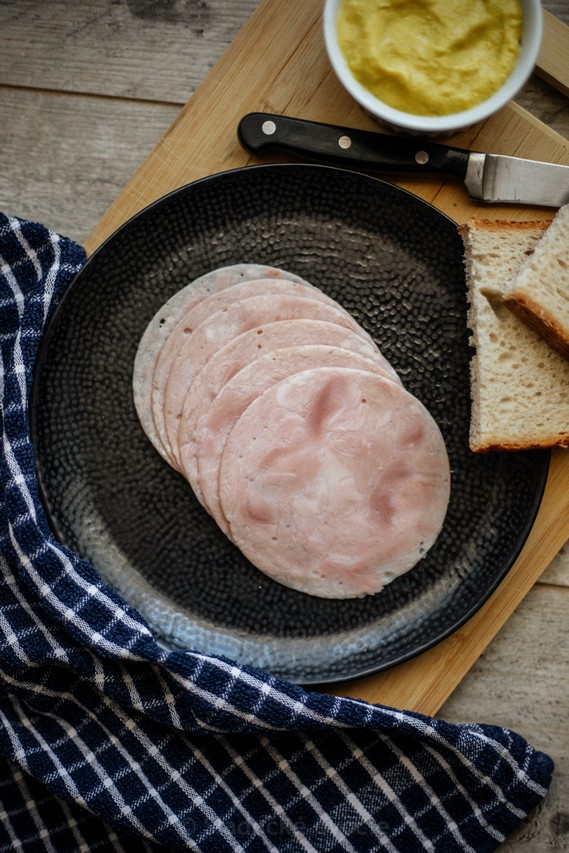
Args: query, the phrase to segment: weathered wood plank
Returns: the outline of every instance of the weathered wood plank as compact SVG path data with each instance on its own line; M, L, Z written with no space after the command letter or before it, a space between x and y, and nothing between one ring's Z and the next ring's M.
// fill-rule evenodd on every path
M180 105L184 103L258 4L259 0L171 0L164 2L153 0L90 0L78 3L65 0L0 0L0 81L5 85L164 101Z
M438 716L450 722L478 721L509 727L523 735L537 748L551 755L555 763L553 784L543 804L500 849L504 853L547 853L569 850L569 724L567 716L569 693L566 664L569 659L569 635L566 629L569 600L569 592L537 585L521 604L440 710Z
M523 89L514 100L517 103L551 128L566 138L569 138L569 104L568 99L534 74Z
M539 55L536 63L539 75L565 95L569 95L569 67L567 63L567 53L563 23L549 12L544 10L544 30Z
M131 102L24 91L0 90L0 209L5 213L38 221L80 242L84 240L139 164L142 155L154 146L179 112L175 106L153 106Z
M552 562L545 571L541 577L539 583L544 584L549 584L557 586L569 588L569 541L560 551L556 558Z

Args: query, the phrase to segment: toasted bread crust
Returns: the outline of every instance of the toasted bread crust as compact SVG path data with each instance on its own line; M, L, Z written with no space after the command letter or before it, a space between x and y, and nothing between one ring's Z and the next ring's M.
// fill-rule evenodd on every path
M563 357L569 360L569 204L561 207L552 220L548 228L536 245L533 257L528 259L504 291L504 304L524 322L541 335L548 345L557 349Z
M526 293L520 293L513 297L505 296L502 301L504 305L532 328L539 332L549 345L558 350L565 358L569 358L569 331L565 328L549 313L544 312L543 307Z
M508 441L501 438L488 438L482 442L476 442L473 438L469 442L469 447L473 452L482 453L497 451L519 451L545 449L555 447L564 448L569 447L569 432L562 434L554 434L534 439L528 438L528 441Z
M459 232L461 235L471 229L483 230L489 232L495 232L501 234L505 231L531 232L537 228L545 231L550 223L549 219L519 222L510 220L471 219L459 227Z

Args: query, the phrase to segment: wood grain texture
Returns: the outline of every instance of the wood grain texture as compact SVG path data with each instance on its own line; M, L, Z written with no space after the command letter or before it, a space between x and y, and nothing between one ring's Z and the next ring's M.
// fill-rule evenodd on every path
M545 584L551 584L556 586L569 588L569 543L566 543L560 550L557 556L547 568L540 579L540 583Z
M171 0L167 3L151 0L90 0L81 3L62 0L0 0L0 80L4 85L173 103L180 105L184 103L258 4L258 0L241 0L233 3L202 0Z
M537 73L548 83L565 95L569 95L569 67L567 63L567 48L563 22L544 9L544 21L546 25L541 47L536 66Z
M148 150L157 142L177 115L178 109L170 105L148 110L146 105L133 102L108 101L34 91L0 90L0 158L5 167L0 170L0 206L4 213L40 221L79 242L84 240L95 223L105 212L111 199L121 191L140 161L139 144Z
M315 1L271 3L278 25L288 38L278 40L278 50L265 42L267 24L257 0L172 0L87 0L81 3L50 0L0 0L0 210L41 221L94 248L113 225L113 201L121 196L122 216L154 198L160 186L179 185L206 168L216 171L227 163L249 163L232 133L241 105L251 109L272 109L317 119L374 126L342 93L328 69L321 51L319 12ZM511 726L552 755L557 765L552 790L541 808L503 848L510 853L540 853L569 850L569 757L567 619L569 604L569 546L564 545L558 515L537 528L512 576L519 588L502 592L491 620L480 627L476 621L431 657L416 660L405 678L418 685L399 694L397 670L362 686L365 695L388 703L399 695L403 704L435 711L449 721L473 720ZM566 97L535 75L492 129L491 140L484 128L473 128L461 135L460 143L472 148L494 143L506 154L514 146L518 154L566 160L569 135L569 109ZM442 205L457 221L469 214L471 204L450 184L408 183L409 188ZM567 456L560 453L552 495L569 493ZM544 0L544 8L569 22L568 0ZM202 131L205 126L214 139L210 158ZM222 77L205 77L221 57ZM525 210L491 210L527 219ZM557 69L569 67L568 53L557 63ZM151 155L157 168L155 174L144 165ZM428 690L423 675L434 666ZM442 692L435 683L450 676ZM547 133L529 114L549 125ZM228 56L223 52L235 37ZM557 528L553 538L548 523ZM513 599L520 601L512 614ZM239 30L247 24L246 38ZM546 218L552 211L537 211Z
M567 106L568 102L565 96L553 88L534 74L523 89L515 99L515 102L537 117L549 127L567 139L569 135L569 118Z

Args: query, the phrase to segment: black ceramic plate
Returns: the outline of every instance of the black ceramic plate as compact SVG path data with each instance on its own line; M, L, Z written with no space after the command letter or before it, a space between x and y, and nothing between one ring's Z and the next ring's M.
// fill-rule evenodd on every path
M158 201L119 229L86 264L59 306L42 345L34 387L32 420L42 495L56 535L93 565L145 618L163 645L225 655L307 685L336 681L382 669L416 655L451 633L475 612L511 567L532 525L546 481L548 453L473 455L468 449L469 399L469 353L461 240L453 222L421 200L384 182L353 172L315 165L279 164L230 171L198 181ZM261 574L230 544L195 499L187 483L158 456L139 426L131 390L133 362L140 336L158 308L188 281L216 267L243 262L273 264L302 275L348 308L375 339L408 387L429 408L444 434L452 467L452 494L443 532L422 563L374 597L343 601L318 599L287 589Z

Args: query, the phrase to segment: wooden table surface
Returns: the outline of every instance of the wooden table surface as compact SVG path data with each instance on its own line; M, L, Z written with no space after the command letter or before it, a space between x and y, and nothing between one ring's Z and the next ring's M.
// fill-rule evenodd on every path
M86 0L78 4L63 0L0 0L0 211L39 221L79 242L85 241L125 183L175 120L178 113L258 3L252 0ZM438 713L450 722L475 721L510 726L555 758L556 768L552 790L542 808L500 849L522 853L569 850L569 646L567 626L569 605L569 547L565 546ZM569 140L569 100L537 77L532 77L516 101ZM569 0L545 0L542 6L569 24Z

